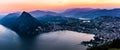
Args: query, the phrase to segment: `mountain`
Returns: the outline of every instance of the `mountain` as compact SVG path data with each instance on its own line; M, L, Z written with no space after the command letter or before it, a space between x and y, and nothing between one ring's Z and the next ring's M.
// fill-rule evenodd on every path
M82 16L83 14L84 16L84 13L94 10L95 9L89 8L70 8L72 9L68 9L63 12L62 13L63 16L72 17L78 18ZM80 16L75 15L79 13L83 13L81 14L80 15Z
M16 32L17 34L23 38L31 38L37 35L38 34L51 31L52 28L51 24L42 22L43 21L39 21L28 13L26 12L24 12L20 15L15 13L9 14L3 18L1 24L10 29ZM19 16L18 17L18 15L19 15Z
M13 29L13 30L19 34L21 36L26 38L30 38L36 36L36 35L41 33L50 31L50 24L42 22L43 21L39 21L32 16L28 13L27 12L23 12L19 17L20 18L16 18L18 19L14 22L15 25Z
M58 13L50 11L44 11L40 10L37 10L29 12L32 16L37 17L41 17L47 15L55 15L53 16L60 15Z
M11 13L2 18L0 23L5 26L11 28L13 28L15 20L18 18L19 14L17 13Z
M97 9L85 8L81 8L83 9L79 8L75 9L77 8L73 9L69 9L62 13L63 15L69 17L82 18L92 18L92 19L97 17L104 16L109 16L120 17L120 14L119 16L120 12L120 9L119 8L111 9Z

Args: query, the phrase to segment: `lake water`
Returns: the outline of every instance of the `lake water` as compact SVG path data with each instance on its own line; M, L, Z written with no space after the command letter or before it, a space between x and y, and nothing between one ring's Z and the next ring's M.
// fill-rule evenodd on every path
M10 31L12 30L6 28L1 25L0 26L0 50L86 50L87 46L86 46L79 44L83 41L88 41L92 39L93 39L94 35L90 34L81 33L72 31L66 31L68 30L63 31L59 31L46 33L41 34L37 36L34 40L22 41L18 35L13 31Z

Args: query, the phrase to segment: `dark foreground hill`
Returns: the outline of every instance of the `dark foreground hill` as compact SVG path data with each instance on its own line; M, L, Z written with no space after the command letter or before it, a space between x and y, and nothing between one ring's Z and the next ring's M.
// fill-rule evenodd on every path
M109 42L103 45L99 46L95 46L87 49L88 50L120 50L120 44L119 46L120 42L120 39L116 39L111 42Z

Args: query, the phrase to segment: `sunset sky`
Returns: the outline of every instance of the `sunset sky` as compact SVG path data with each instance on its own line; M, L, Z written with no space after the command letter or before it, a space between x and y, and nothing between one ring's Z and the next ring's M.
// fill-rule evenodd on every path
M120 6L120 0L0 0L0 12L4 12L17 11L22 11L26 10L24 11L38 10L38 9L41 10L55 10L53 11L57 10L69 8L77 8L75 7L84 8L88 7L91 8L119 8Z

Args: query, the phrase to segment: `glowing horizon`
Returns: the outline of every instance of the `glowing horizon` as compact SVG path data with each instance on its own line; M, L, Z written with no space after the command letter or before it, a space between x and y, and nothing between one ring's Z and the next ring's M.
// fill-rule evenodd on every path
M11 0L13 1L9 0L0 0L0 5L1 9L0 7L0 12L4 12L17 11L25 11L38 10L36 9L41 10L56 10L70 8L119 8L120 6L120 0Z

